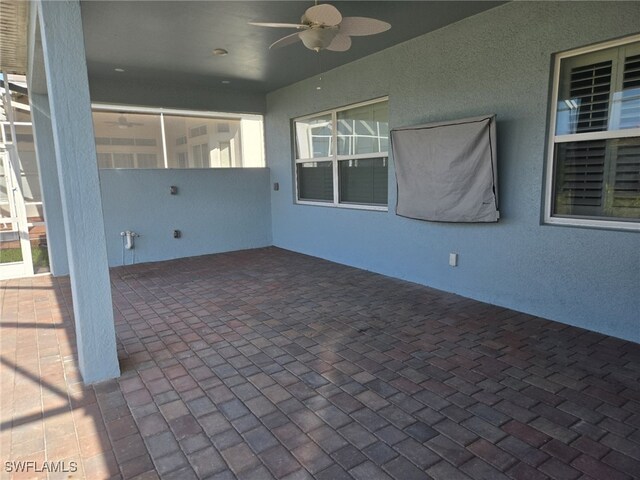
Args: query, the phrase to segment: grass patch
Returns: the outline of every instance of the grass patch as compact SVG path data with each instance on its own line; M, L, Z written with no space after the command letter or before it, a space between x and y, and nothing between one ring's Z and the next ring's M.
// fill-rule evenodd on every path
M48 251L46 247L32 246L32 257L34 266L34 270L36 270L49 267ZM9 249L4 249L0 250L0 263L20 262L23 260L22 253L20 248L13 248Z

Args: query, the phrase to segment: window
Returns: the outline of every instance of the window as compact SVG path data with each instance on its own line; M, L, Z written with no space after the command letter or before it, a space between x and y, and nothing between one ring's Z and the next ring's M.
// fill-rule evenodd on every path
M134 168L134 154L130 153L114 153L113 158L114 168Z
M207 143L199 145L195 145L192 147L193 155L193 168L202 168L209 167L209 147Z
M202 126L195 127L190 129L189 134L190 138L192 138L205 135L207 134L207 129L206 125L200 125Z
M112 157L111 153L99 153L97 154L98 162L98 167L101 169L113 168Z
M386 210L388 191L388 102L385 98L304 117L294 120L295 151L297 202L303 204L318 204L341 207L378 209Z
M93 117L98 164L100 169L117 168L142 168L146 169L167 168L260 168L265 166L264 155L263 118L257 115L213 113L122 106L94 105Z
M556 57L549 155L552 163L548 173L545 220L549 223L605 227L640 230L640 35L625 40L561 54Z
M221 167L228 167L232 166L231 157L231 146L230 142L219 142L219 162Z
M188 156L187 152L178 152L177 155L177 168L188 168Z
M148 153L137 153L137 168L159 168L157 155Z

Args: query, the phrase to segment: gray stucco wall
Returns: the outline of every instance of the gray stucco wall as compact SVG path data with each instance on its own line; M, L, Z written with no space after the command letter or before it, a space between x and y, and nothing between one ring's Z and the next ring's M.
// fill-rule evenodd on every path
M640 31L640 5L635 2L515 2L497 8L324 74L322 91L316 91L316 78L268 94L266 125L267 159L272 182L280 182L280 191L271 192L273 241L274 245L415 282L558 321L640 342L640 235L636 233L540 225L552 54ZM405 219L395 215L396 188L392 161L389 173L389 213L294 205L294 195L290 121L294 117L373 98L389 94L391 128L491 113L497 114L500 197L502 219L498 225L437 224ZM448 252L459 252L459 267L448 267Z
M124 170L100 170L100 179L109 265L114 266L123 264L123 244L120 232L130 230L143 235L135 240L135 250L125 250L125 264L155 261L261 247L271 245L271 220L269 198L269 169L208 169ZM171 185L179 187L177 196L169 194ZM174 239L172 233L176 229L181 230L182 238Z

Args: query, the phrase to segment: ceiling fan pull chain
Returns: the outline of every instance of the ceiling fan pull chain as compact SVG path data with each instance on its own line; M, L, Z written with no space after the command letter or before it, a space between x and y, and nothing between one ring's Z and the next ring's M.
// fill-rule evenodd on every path
M321 53L322 52L318 51L317 50L318 60L319 80L317 85L316 90L321 90L322 88L322 74Z

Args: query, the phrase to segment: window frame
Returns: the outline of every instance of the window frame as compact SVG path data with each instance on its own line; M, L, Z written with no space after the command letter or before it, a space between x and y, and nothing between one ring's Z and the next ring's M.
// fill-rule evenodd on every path
M337 143L338 135L337 128L332 129L330 152L329 157L317 157L301 159L297 158L297 132L295 126L296 122L323 116L331 115L331 125L337 127L337 114L343 111L389 101L389 96L383 96L374 99L298 117L292 119L293 158L294 162L293 168L294 184L294 204L299 205L321 206L335 208L378 211L388 212L389 208L388 204L389 200L387 192L387 205L373 204L364 204L340 202L339 167L339 161L352 160L386 158L387 164L387 174L389 170L389 151L350 155L337 155ZM311 200L300 199L300 194L298 172L298 165L313 162L332 162L333 201Z
M554 185L556 165L555 152L556 144L568 142L592 140L622 139L636 137L640 137L640 128L634 128L570 134L556 135L557 126L558 100L561 81L560 77L562 60L569 58L623 46L632 43L640 42L640 33L625 37L567 51L556 54L553 63L553 72L550 111L547 134L548 138L544 202L544 224L632 231L640 231L640 219L628 221L608 219L604 217L570 216L554 216L553 212L554 196Z

